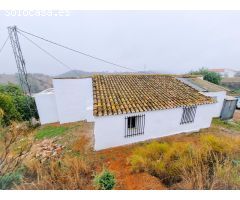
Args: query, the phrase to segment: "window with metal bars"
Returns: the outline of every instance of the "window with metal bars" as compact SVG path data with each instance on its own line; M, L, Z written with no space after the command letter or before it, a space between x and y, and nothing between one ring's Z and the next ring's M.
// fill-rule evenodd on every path
M145 122L145 115L133 115L135 116L125 117L125 137L131 137L139 135L143 135L144 134Z
M193 123L195 118L197 106L191 106L189 107L185 107L183 108L183 112L180 124L182 124Z

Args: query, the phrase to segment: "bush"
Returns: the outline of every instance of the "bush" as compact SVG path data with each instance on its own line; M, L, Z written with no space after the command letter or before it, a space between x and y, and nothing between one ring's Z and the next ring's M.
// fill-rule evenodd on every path
M219 73L207 71L209 70L206 68L202 68L197 71L194 71L190 72L190 74L195 75L202 75L204 80L206 80L215 84L219 85L221 81L221 77Z
M11 121L17 121L21 120L21 117L19 112L18 112L14 103L14 100L11 95L0 93L0 108L2 111L2 117L1 121L2 125L9 125Z
M114 174L105 169L100 173L100 174L95 177L94 182L95 185L98 189L103 190L112 190L114 187L116 183L115 180Z
M182 142L164 143L154 142L138 148L134 150L132 155L129 160L134 172L143 171L147 172L161 179L164 184L168 186L173 186L179 189L211 189L218 188L220 184L228 185L229 189L233 187L233 183L240 186L240 178L234 178L236 174L239 174L239 167L233 165L231 160L239 158L239 141L233 139L229 137L218 137L211 135L204 135L200 137L199 145L188 142Z
M219 85L221 81L221 77L220 74L219 74L215 72L209 72L209 70L206 74L205 73L203 77L204 79L205 80L206 80L212 83Z
M132 156L130 158L130 162L132 166L133 171L145 171L161 179L166 185L170 185L177 182L181 181L180 172L183 166L187 164L191 166L191 163L187 161L193 156L192 147L190 144L186 144L181 142L171 144L154 142L142 147L138 148L134 151Z
M23 120L25 121L30 120L32 116L33 117L37 119L39 118L34 98L26 95L24 95L23 91L17 86L13 84L9 84L5 85L0 85L0 107L4 112L4 116L2 121L4 126L5 125L9 125L11 121L19 121ZM31 113L29 108L29 107L31 108Z
M2 176L0 176L0 189L4 190L9 189L11 189L15 184L19 184L22 178L22 174L19 172L15 172L13 173L9 173Z

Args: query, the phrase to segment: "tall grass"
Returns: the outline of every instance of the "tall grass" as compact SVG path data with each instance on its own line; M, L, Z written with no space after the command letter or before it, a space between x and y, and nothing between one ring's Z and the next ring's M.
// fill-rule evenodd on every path
M65 189L73 190L78 189L93 189L92 181L94 177L94 173L96 169L96 164L95 157L90 153L86 149L84 143L88 141L85 137L81 137L75 141L71 147L64 152L63 156L58 160L52 159L42 162L34 158L28 162L25 163L27 168L24 178L24 182L17 189L50 189L54 190Z
M159 178L165 184L170 187L181 189L233 189L240 188L240 179L238 178L240 174L240 168L237 164L233 164L233 160L237 160L240 159L239 155L239 141L228 137L219 137L211 135L202 135L197 145L190 142L179 142L165 143L153 142L144 146L135 149L129 160L131 164L133 172L144 171L149 173Z
M62 159L57 161L52 160L47 163L41 163L36 160L29 163L27 167L28 169L25 175L25 182L18 186L18 189L51 189L49 190L68 189L74 190L77 189L88 189L85 187L90 186L93 178L92 176L93 172L93 164L82 158L66 156Z

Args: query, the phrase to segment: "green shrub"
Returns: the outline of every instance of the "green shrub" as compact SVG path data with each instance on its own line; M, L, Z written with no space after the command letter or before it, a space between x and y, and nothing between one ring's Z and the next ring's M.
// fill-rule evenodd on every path
M219 73L209 71L208 69L203 67L196 71L191 71L190 74L195 75L202 75L204 80L206 80L215 84L219 85L221 81L221 77Z
M112 190L114 187L116 183L114 174L105 169L99 174L100 175L95 176L94 181L95 186L99 189L102 190Z
M213 72L207 71L209 72L205 73L203 78L205 79L203 80L206 80L212 83L219 85L221 81L221 77L220 74L216 73L217 72Z
M9 125L11 121L18 121L22 119L20 113L18 112L14 103L14 101L13 97L9 95L4 93L0 93L0 108L3 112L1 121L3 126Z
M13 84L1 85L0 83L0 108L4 111L3 124L4 125L9 125L11 120L12 121L20 121L22 120L27 121L31 119L33 117L37 119L39 118L34 98L29 96L25 95L19 86ZM31 113L29 108L29 107L31 108Z
M15 184L19 184L20 183L22 178L22 174L19 172L15 172L13 173L9 173L2 176L0 176L0 189L4 190L11 189Z

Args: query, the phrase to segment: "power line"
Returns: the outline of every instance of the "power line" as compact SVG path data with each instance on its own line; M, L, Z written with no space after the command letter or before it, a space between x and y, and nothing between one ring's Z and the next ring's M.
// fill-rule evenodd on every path
M52 58L65 67L71 70L73 70L73 69L63 62L53 55L46 50L39 46L39 45L29 38L22 33L18 31L19 35L20 34L26 39L41 50L45 53Z
M20 29L18 28L17 28L19 32L22 32L37 38L53 44L55 45L69 50L80 54L94 59L97 60L113 65L117 67L127 69L133 71L138 71L135 69L131 68L120 65L103 59L99 58L83 52L76 50L66 46L60 44L49 40L44 38L28 32Z
M9 39L9 34L8 36L0 49L0 54L4 48L6 44Z

